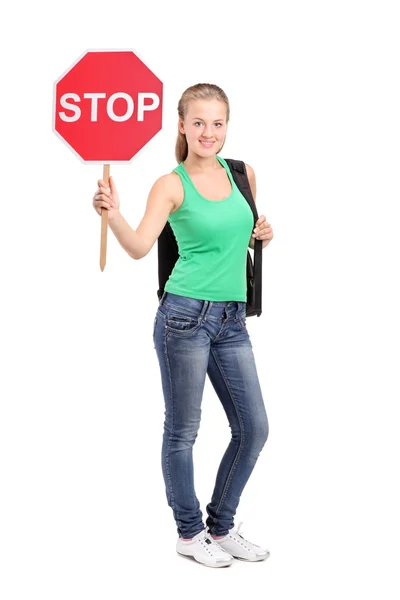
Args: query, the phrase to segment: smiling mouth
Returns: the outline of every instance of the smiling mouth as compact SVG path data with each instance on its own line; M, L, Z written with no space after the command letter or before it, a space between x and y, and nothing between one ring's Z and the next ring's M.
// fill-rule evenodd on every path
M212 146L214 142L206 142L199 140L201 144L207 147L211 147Z

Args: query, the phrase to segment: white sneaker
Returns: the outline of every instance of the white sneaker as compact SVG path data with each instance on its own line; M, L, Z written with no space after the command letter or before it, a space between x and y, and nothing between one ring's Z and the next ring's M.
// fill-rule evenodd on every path
M209 567L221 567L230 566L233 562L233 557L216 543L207 533L205 529L204 529L189 541L185 541L180 537L177 542L176 546L176 550L179 554L192 557L197 561Z
M235 558L236 558L248 561L259 561L267 559L271 555L269 551L254 544L246 540L239 533L242 523L240 523L237 531L231 529L227 535L223 538L215 540L218 545Z

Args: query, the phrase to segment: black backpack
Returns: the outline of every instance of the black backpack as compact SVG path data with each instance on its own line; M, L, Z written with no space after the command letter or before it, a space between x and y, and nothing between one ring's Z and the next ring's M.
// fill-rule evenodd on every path
M254 238L254 264L249 249L247 252L247 265L246 269L247 287L246 316L260 316L262 312L262 240L257 240ZM160 301L164 292L164 288L167 281L179 256L177 242L174 233L168 221L158 239L158 271L159 287L157 294ZM253 213L255 224L258 219L258 215L248 179L244 162L239 160L225 159L229 167L235 182L241 192L247 201Z

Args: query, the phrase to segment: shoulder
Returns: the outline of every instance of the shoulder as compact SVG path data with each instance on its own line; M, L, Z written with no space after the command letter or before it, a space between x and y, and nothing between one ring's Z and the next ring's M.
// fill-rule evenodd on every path
M249 181L254 180L255 182L255 174L254 170L251 166L246 163L245 164L246 170Z
M176 181L180 179L178 174L174 172L172 172L162 175L154 182L154 186L168 188L168 189L175 185L176 185Z
M175 206L181 202L183 198L183 188L182 183L180 177L176 172L172 171L159 177L154 183L152 189L155 194L160 193Z
M254 169L249 165L245 163L246 170L249 182L253 197L254 201L256 200L256 181Z

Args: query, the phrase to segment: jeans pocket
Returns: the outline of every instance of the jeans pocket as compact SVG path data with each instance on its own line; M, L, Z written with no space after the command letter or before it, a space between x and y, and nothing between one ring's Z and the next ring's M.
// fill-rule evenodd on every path
M184 315L180 313L174 312L168 312L166 319L166 329L169 333L177 335L188 336L194 334L201 325L199 318L194 316Z

